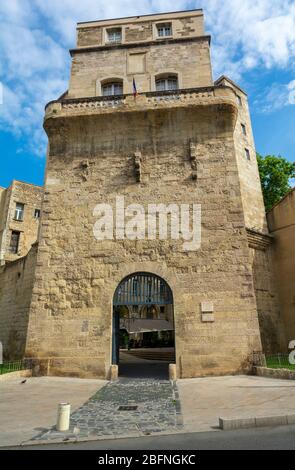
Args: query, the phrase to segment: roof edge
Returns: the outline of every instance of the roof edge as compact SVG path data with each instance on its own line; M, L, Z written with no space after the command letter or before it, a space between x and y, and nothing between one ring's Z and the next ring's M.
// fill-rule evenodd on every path
M141 15L135 15L123 17L112 18L108 18L97 20L93 20L82 22L77 22L77 25L86 25L92 23L101 23L106 22L123 20L136 19L155 16L167 15L183 13L202 12L204 11L201 7L200 9L180 10L177 11L161 12L154 13Z
M226 80L230 82L233 86L237 88L246 96L248 96L246 92L236 83L227 76L226 75L222 75L213 83L217 86L222 80Z

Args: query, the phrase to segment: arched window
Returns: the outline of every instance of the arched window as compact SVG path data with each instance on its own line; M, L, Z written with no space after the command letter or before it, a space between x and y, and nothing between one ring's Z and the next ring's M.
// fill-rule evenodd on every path
M119 81L106 82L108 83L102 84L102 94L103 96L107 96L122 95L123 93L123 81L117 80Z
M162 76L158 78L156 78L156 91L161 91L174 90L178 89L178 80L177 75L169 75L165 76Z

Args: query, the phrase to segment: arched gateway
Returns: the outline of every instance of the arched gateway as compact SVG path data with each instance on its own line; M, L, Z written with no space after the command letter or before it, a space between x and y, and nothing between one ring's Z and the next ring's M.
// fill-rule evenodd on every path
M136 272L123 279L116 289L113 300L113 324L112 347L112 364L119 364L120 360L120 352L127 351L134 356L149 359L166 360L174 363L175 350L173 302L173 295L171 289L165 280L154 274L146 272Z

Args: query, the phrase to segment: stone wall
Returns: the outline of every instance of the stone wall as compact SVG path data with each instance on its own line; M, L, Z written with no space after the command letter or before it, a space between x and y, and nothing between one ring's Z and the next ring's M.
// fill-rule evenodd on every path
M264 233L268 232L265 210L258 167L256 156L256 152L253 134L247 94L236 85L236 84L226 77L222 77L215 83L231 86L235 92L238 106L238 116L234 133L234 137L241 190L245 221L246 227ZM249 160L246 155L246 148L249 152ZM244 126L245 134L244 134L242 126Z
M254 367L253 370L254 374L258 376L271 378L276 379L295 380L295 370L285 369L275 369L264 367Z
M0 340L3 346L4 358L7 360L21 359L24 355L29 317L29 311L33 286L35 266L36 266L37 245L34 245L31 249L27 256L6 265L0 268Z
M38 238L39 222L40 219L35 217L35 209L41 210L43 192L43 188L35 185L29 184L14 180L9 188L5 191L6 195L4 200L2 214L2 224L0 225L1 251L2 259L7 262L13 261L24 257L29 251ZM12 230L20 233L18 252L13 254L10 250L10 245ZM24 213L23 220L15 220L15 211L17 202L24 204Z
M295 285L294 281L295 277L295 252L294 248L295 244L295 190L293 189L277 204L267 214L269 229L274 239L273 252L273 262L277 287L279 295L281 311L284 322L286 333L286 349L290 341L295 340Z
M135 17L124 18L116 20L105 20L87 23L79 23L77 30L78 34L77 39L77 43L78 47L102 46L107 44L107 29L112 28L122 28L122 44L137 43L151 41L159 39L156 33L156 25L159 23L172 22L173 38L191 37L204 36L204 21L202 11L197 11L193 12L182 12L166 14L164 20L162 15L150 15Z
M112 300L116 287L126 275L139 271L155 273L165 279L173 290L176 342L176 359L178 376L183 377L235 373L247 370L252 351L261 349L260 337L253 284L251 260L245 226L233 137L236 115L235 102L209 97L194 101L189 97L183 102L171 102L162 107L140 100L124 111L93 111L87 116L87 110L64 110L62 118L57 111L47 116L46 128L50 141L40 243L31 309L26 357L51 358L51 374L104 377L108 374L111 363L112 331ZM125 196L125 204L140 203L146 208L149 203L198 203L202 205L202 244L198 251L183 251L182 240L95 240L92 230L97 219L93 214L95 206L100 203L114 204L117 194ZM214 303L213 317L209 323L202 318L201 303L207 301ZM139 180L135 164L135 155L141 154L141 175Z
M273 354L286 351L284 324L282 319L277 287L275 282L272 255L273 238L252 231L248 231L248 237L251 250L254 283L259 323L264 354Z
M73 52L71 79L68 97L71 98L101 96L101 87L104 81L109 79L123 79L123 92L127 94L133 92L132 82L135 77L138 92L155 91L155 78L158 74L173 73L178 75L179 88L203 87L212 85L210 57L208 39L201 38L193 43L189 40L175 43L161 42L151 45L126 49L114 46L106 50L83 51L83 49Z

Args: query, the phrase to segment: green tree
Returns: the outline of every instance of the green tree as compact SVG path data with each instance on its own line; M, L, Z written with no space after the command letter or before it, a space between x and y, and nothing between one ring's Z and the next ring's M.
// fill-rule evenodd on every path
M265 206L267 211L271 209L273 205L279 201L291 188L290 183L290 178L295 178L295 162L290 162L281 156L268 155L264 156L257 153L257 159L261 182Z

